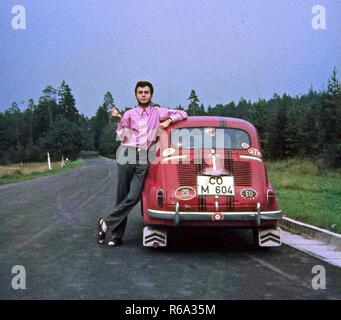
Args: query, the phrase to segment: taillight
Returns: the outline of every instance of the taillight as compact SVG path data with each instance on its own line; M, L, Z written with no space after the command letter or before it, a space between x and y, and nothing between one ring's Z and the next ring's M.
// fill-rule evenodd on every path
M160 188L157 192L156 197L157 206L160 208L164 207L164 201L165 203L164 195L164 191L161 189Z
M275 199L275 195L273 191L271 190L267 190L267 203L269 208L271 208L273 206Z

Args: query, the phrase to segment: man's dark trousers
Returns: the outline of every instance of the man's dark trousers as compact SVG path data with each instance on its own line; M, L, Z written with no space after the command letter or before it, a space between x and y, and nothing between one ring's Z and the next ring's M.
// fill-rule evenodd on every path
M116 205L114 210L105 220L108 227L109 235L113 238L122 239L124 234L127 222L127 217L129 213L139 200L143 189L145 177L147 176L149 165L145 159L146 151L141 152L136 152L136 161L131 161L131 158L128 163L120 164L118 160L117 166L118 176L116 198Z

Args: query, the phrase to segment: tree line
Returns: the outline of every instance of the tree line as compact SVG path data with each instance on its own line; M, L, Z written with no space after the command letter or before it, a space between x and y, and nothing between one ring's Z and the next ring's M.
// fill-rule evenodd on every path
M195 90L191 91L186 109L180 105L175 108L186 110L189 116L198 116L202 115L232 117L244 119L253 123L259 132L263 153L268 160L279 160L297 157L308 157L312 159L321 161L326 167L341 168L341 85L334 68L326 90L318 92L311 87L307 93L294 96L274 94L272 98L267 100L263 99L253 102L242 98L237 102L205 107L200 100ZM52 159L60 160L62 156L72 159L77 158L81 150L95 150L104 155L114 155L119 145L115 133L117 126L116 122L110 117L110 110L116 106L111 92L106 92L102 103L97 109L95 115L89 118L79 113L70 86L63 80L57 89L47 85L37 103L30 99L21 111L16 101L4 112L0 112L0 164L37 161L46 160L46 152L50 152ZM128 108L120 111L125 112Z

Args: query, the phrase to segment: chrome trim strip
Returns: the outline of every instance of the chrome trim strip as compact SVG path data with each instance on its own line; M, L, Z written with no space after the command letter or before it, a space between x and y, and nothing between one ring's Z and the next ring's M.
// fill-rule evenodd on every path
M195 220L208 221L212 221L212 215L216 212L185 212L163 211L151 209L147 209L147 215L151 218L163 220L170 220L175 221L176 216L178 216L180 221L184 221L186 220L191 221ZM259 221L270 220L274 220L282 218L282 210L277 210L275 211L237 212L221 212L224 218L223 221L253 221L257 223Z
M179 203L178 201L176 204L175 219L175 225L178 226L180 221L179 208L180 208Z
M257 226L259 227L261 223L261 213L260 208L261 206L259 202L257 204L257 211L256 218Z
M252 156L244 155L242 155L238 156L242 159L256 160L257 161L262 162L262 159Z

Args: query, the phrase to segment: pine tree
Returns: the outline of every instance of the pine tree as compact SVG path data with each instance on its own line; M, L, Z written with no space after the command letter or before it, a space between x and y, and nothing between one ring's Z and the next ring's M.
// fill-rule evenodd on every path
M51 152L52 157L56 160L60 160L62 156L67 157L73 159L77 156L80 151L82 147L82 143L83 139L81 130L77 124L66 119L63 116L59 115L54 122L51 129L46 136L41 139L42 143L47 151Z
M92 122L93 123L94 137L94 146L96 150L99 150L100 144L104 130L108 125L109 124L111 124L110 117L110 112L109 114L110 109L114 107L114 101L112 96L110 92L107 92L104 97L104 101L102 105L97 109L96 114Z
M1 111L0 114L0 163L2 163L3 157L3 156L8 149L10 144L9 142L8 135L7 124L7 120L5 116Z
M29 128L30 144L32 145L34 144L33 131L33 115L35 107L34 101L33 99L29 99L28 102L27 112L29 124Z
M11 119L12 127L14 130L14 134L16 142L16 147L19 148L20 144L20 127L22 123L22 119L21 115L20 110L17 103L15 102L14 101L9 109L8 107L8 112L10 115Z
M206 113L205 108L203 104L202 105L201 103L200 108L199 114L202 116L204 116Z
M268 128L267 129L268 120L266 112L266 101L262 99L259 99L258 101L254 103L250 109L250 121L254 124L257 129L260 139L263 152L264 153L266 149L267 141L267 137L266 133Z
M116 132L115 132L117 127L116 123L109 123L103 128L103 132L100 138L98 151L99 150L100 155L105 155L107 156L115 154L115 152L119 145L119 143L116 139Z
M304 123L304 117L303 119L304 114L300 106L291 106L287 108L287 124L285 130L285 139L287 148L286 155L291 158L297 156L300 152L301 147L304 141L303 137L303 133L302 131Z
M237 117L237 113L236 109L237 107L236 105L233 101L225 105L219 104L216 106L218 109L219 110L217 115L221 116L230 117Z
M58 110L57 101L57 90L51 86L47 86L43 91L43 95L39 98L37 106L34 107L33 114L33 136L38 137L49 130L52 126L54 120L57 114L57 108Z
M79 113L75 105L75 100L72 94L71 89L66 83L67 82L63 81L62 82L59 87L58 92L59 99L58 102L60 114L62 114L68 121L78 123L79 119Z
M110 111L113 107L115 107L114 99L113 98L111 92L106 92L104 96L104 100L103 105L105 109L106 107L106 109L109 113Z
M113 98L111 92L106 92L104 96L103 108L110 114L111 109L115 107L114 99ZM110 124L112 119L109 115L109 122Z
M48 110L49 126L49 128L51 128L53 121L53 119L56 115L57 107L56 100L57 90L55 89L51 86L47 86L43 91L44 95L42 98Z
M197 94L196 94L195 90L191 90L190 96L187 100L191 101L190 102L188 106L188 110L187 112L189 116L193 116L198 115L200 114L200 110L199 103L200 101Z
M326 94L322 98L320 114L320 124L321 126L320 141L322 149L324 150L326 155L326 159L331 167L341 167L341 84L337 77L337 73L335 67L328 83L328 89Z
M80 116L80 129L82 133L83 140L82 142L82 146L83 150L95 151L94 150L94 133L92 129L92 121L87 117L82 114Z
M287 109L285 105L283 105L278 107L277 111L273 119L270 124L270 127L268 139L268 146L270 155L274 159L285 159L287 156L287 144L285 132L287 127L288 118L287 117Z
M341 84L337 78L337 73L336 68L334 68L332 74L331 78L328 81L328 89L327 91L329 95L334 97L341 94Z

